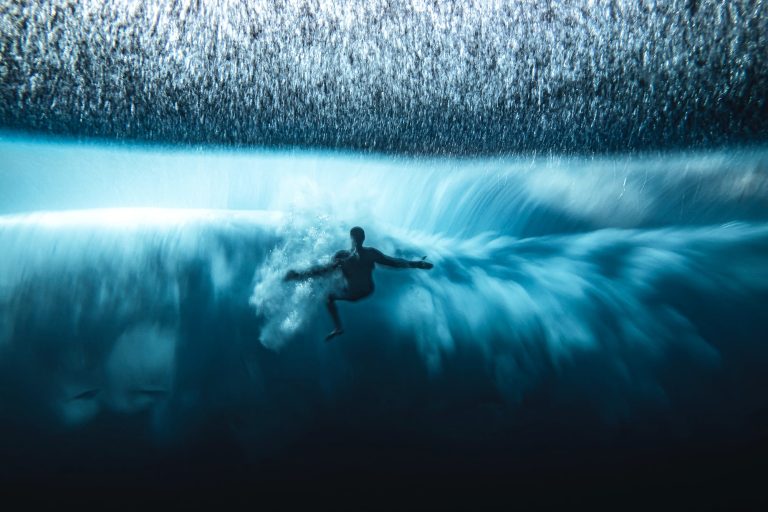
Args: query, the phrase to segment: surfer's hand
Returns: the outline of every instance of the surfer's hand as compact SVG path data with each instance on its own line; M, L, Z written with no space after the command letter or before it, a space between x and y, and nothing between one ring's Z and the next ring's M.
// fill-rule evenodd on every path
M291 281L296 280L300 278L300 273L294 270L289 270L286 274L284 278L285 281Z

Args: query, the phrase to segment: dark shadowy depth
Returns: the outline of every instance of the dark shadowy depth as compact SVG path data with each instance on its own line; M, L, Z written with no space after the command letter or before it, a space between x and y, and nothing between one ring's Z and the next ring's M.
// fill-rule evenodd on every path
M208 499L213 504L242 498L287 505L364 508L461 506L465 508L596 505L646 508L735 507L764 503L768 426L767 285L764 275L768 238L765 228L739 222L716 228L695 226L641 230L613 230L534 237L508 244L502 238L484 241L480 249L435 253L436 267L429 272L377 270L377 292L369 300L343 306L345 333L327 344L322 338L331 325L323 313L324 286L316 279L302 295L299 284L281 282L290 260L275 259L282 247L312 247L312 231L294 234L222 214L217 218L168 226L97 228L62 220L55 231L45 229L57 216L21 218L0 230L13 261L24 270L3 296L3 342L0 346L0 398L2 417L0 484L5 492L55 504L63 501ZM286 321L285 302L307 317L304 325L274 346ZM267 295L255 312L251 304L260 292ZM330 245L345 246L344 231ZM276 265L274 281L263 275ZM34 254L51 255L39 265Z

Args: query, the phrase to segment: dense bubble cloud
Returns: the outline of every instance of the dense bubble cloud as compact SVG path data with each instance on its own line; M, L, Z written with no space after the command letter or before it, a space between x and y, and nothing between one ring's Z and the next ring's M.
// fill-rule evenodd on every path
M601 152L762 142L768 140L768 4L758 1L617 1L543 2L483 1L435 2L379 0L343 2L305 1L209 2L47 1L10 3L0 7L0 125L6 128L88 136L168 142L347 148L394 152L461 155L536 151Z

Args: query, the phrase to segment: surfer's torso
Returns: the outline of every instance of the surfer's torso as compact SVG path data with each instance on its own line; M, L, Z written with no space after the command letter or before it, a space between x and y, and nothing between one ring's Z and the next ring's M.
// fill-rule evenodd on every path
M337 256L341 270L347 284L348 293L355 295L367 295L373 292L374 286L372 275L376 262L381 253L376 249L365 247L359 247L349 251L340 251Z

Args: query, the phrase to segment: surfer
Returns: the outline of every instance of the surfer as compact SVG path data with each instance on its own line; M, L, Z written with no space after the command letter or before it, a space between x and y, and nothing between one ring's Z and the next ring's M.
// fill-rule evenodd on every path
M360 227L353 227L350 231L352 246L350 251L343 250L336 253L332 262L326 265L318 266L302 272L291 270L285 276L286 281L298 280L330 273L340 268L346 284L340 291L330 293L326 300L326 305L334 324L334 329L325 337L326 341L343 333L343 329L335 302L341 300L353 302L360 300L372 294L374 290L374 285L372 274L375 264L398 268L408 268L431 269L434 264L424 261L424 259L412 261L391 257L374 248L362 246L365 239L364 230Z

